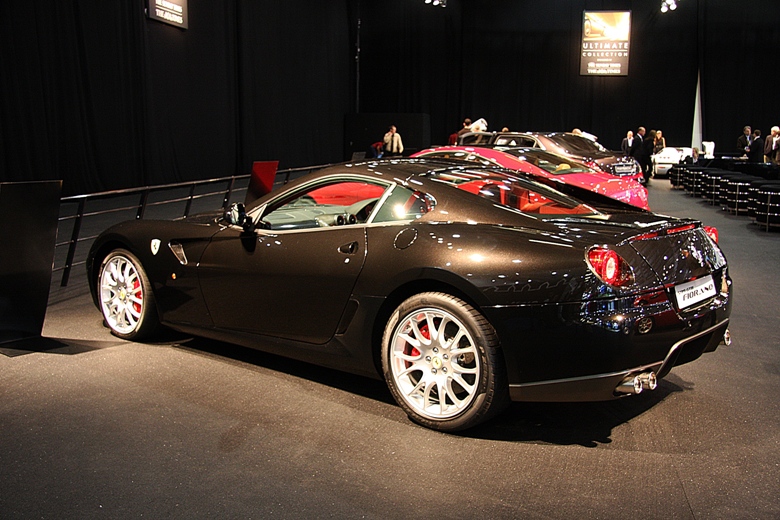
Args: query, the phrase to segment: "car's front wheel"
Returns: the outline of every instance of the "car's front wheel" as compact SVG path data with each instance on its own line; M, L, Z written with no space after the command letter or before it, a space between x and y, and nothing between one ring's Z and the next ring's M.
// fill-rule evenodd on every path
M508 388L505 368L495 331L481 313L462 300L444 293L421 293L406 300L395 310L385 328L382 344L382 358L384 377L395 399L413 421L430 428L443 431L457 431L475 426L501 411L508 402Z
M150 283L138 258L125 249L115 249L101 263L98 282L98 294L99 304L106 324L116 336L129 340L139 340L148 337L158 329L159 321Z

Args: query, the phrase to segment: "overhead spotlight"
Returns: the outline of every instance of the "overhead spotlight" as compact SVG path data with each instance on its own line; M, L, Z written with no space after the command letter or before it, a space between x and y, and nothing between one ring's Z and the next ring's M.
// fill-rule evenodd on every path
M426 5L427 4L432 4L433 6L446 7L446 4L447 0L425 0Z
M427 4L429 4L433 1L431 0L425 0L426 5Z
M670 10L675 10L677 7L677 0L663 0L661 6L661 12L664 13L668 12Z

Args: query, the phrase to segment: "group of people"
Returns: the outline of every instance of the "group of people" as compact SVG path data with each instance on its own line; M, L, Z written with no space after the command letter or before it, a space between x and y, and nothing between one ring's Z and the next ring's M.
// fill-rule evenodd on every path
M776 164L780 164L780 127L776 126L772 127L770 135L764 139L759 129L754 130L749 126L743 127L743 134L738 137L737 144L737 152L747 157L749 162L770 162Z
M488 123L484 118L480 118L473 122L470 118L465 118L462 123L462 128L455 133L449 135L448 145L453 145L457 144L459 137L466 133L475 132L486 132L488 128ZM503 131L508 131L508 128L504 127Z
M651 130L648 132L645 127L639 126L635 135L630 129L627 133L626 137L622 140L621 149L624 155L634 157L640 165L642 170L645 183L649 182L652 175L652 161L651 156L658 153L666 147L666 142L661 130Z

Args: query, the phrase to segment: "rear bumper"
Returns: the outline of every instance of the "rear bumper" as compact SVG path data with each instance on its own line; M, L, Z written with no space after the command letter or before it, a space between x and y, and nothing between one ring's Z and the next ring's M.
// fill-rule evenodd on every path
M613 399L615 387L628 375L652 370L658 378L664 377L673 367L695 360L704 353L714 351L719 345L728 326L731 307L731 291L727 294L720 294L705 305L684 314L678 313L667 299L650 303L635 296L622 298L573 303L483 309L499 335L507 368L511 399L521 401L588 401Z
M610 373L566 379L522 384L511 384L509 387L511 400L518 401L553 402L566 401L602 401L622 397L615 392L616 387L629 376L649 371L655 372L657 378L661 378L668 374L672 367L691 361L699 357L702 353L714 351L721 342L728 326L728 318L722 322L691 337L680 340L672 346L663 361Z

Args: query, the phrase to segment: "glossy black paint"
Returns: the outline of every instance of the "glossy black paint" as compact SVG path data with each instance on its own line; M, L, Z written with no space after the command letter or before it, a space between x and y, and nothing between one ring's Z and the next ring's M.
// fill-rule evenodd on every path
M314 184L345 177L418 190L435 200L435 208L417 219L290 230L256 229L248 232L223 220L218 214L196 216L184 221L130 221L108 229L94 243L87 264L92 295L96 298L96 282L101 259L117 246L127 248L139 258L153 285L161 321L172 328L377 378L380 337L390 313L407 297L425 291L442 291L466 300L486 316L498 333L514 399L536 400L586 400L611 398L618 379L641 368L666 371L677 362L687 362L716 347L730 314L731 292L725 258L696 222L662 217L568 185L565 189L608 213L596 216L523 214L430 178L429 171L469 172L480 169L460 163L443 163L417 159L338 165L309 175L257 200L247 211L257 223L281 200ZM586 251L595 245L608 245L632 266L634 283L624 289L607 286L587 267ZM711 273L721 292L696 310L678 311L674 302L673 286ZM664 230L693 223L690 230L664 237ZM176 257L169 244L181 245L187 260ZM649 333L638 329L643 317L653 322ZM660 230L660 236L637 241L633 238ZM160 240L159 252L153 254L151 240Z

